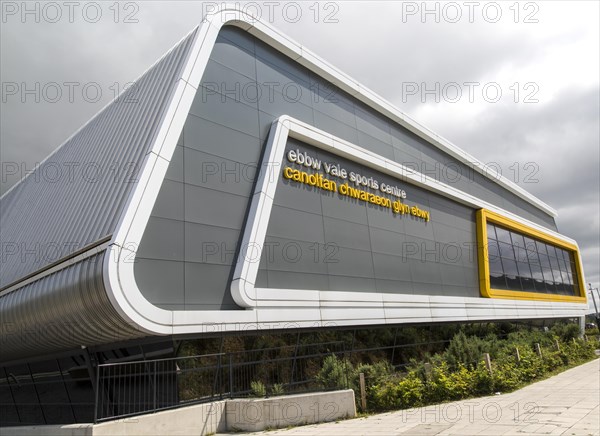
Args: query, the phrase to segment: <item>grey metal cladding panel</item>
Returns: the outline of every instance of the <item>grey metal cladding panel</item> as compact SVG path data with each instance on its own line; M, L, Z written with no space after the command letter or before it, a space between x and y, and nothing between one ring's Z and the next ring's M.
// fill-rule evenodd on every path
M248 201L247 197L235 195L212 189L187 184L185 187L185 221L225 227L240 230L242 226L247 206Z
M346 221L323 217L325 243L340 247L363 249L371 246L369 231L369 227L365 225L362 225ZM348 235L352 235L352 238L348 238Z
M226 265L231 266L235 260L235 253L239 238L239 231L232 229L189 222L185 222L185 261L190 262Z
M404 228L405 234L424 239L431 240L435 240L434 229L434 224L430 221L425 223L421 220L411 215L407 216L405 215L401 218L404 223ZM425 208L433 214L435 214L436 211L429 208Z
M408 262L408 258L385 254L373 253L373 258L375 277L379 279L408 282L412 282L410 267Z
M232 26L224 26L219 33L214 47L209 58L248 77L255 78L256 74L254 40L241 30Z
M293 60L287 57L282 55L274 49L261 41L255 40L255 50L257 62L258 79L260 82L269 81L279 84L283 87L283 85L294 82L309 88L311 83L311 75L310 71ZM256 39L249 35L248 35L249 38Z
M372 207L367 207L368 223L371 228L379 228L402 234L406 233L405 227L405 223L409 218L403 215L396 216L392 214L380 213L381 212L379 207L374 206Z
M258 288L265 288L269 287L268 282L268 273L266 269L259 268L259 269L256 280L255 286Z
M184 214L184 184L176 181L165 179L163 182L153 209L152 216L177 220L183 220Z
M325 242L323 227L323 217L319 215L291 209L280 206L274 205L269 220L269 235L275 237L286 238L301 241L307 241L321 244Z
M376 292L376 282L374 278L360 277L343 276L329 275L330 290L337 291L364 292Z
M251 102L255 105L257 98L257 83L254 75L246 71L242 73L234 69L228 67L216 61L210 59L203 73L201 85L205 87L205 97L214 92L231 96L234 98L243 99L246 103Z
M458 230L454 227L445 224L439 223L432 223L433 233L434 238L425 238L441 243L457 243L459 240L459 235Z
M184 152L185 158L184 166L185 168L185 183L190 185L201 186L219 191L237 195L250 196L257 174L257 165L255 162L247 163L241 163L192 149L186 147Z
M329 276L326 274L304 273L297 273L288 271L260 270L259 275L262 273L267 275L267 283L264 283L264 278L261 286L272 288L289 289L320 290L329 289ZM260 287L258 283L256 287Z
M384 118L373 110L364 106L355 106L356 124L358 130L378 139L381 141L390 145L392 144L390 121Z
M464 269L461 264L451 263L440 263L439 267L442 280L444 285L457 286L464 288L468 283L465 282L465 278Z
M141 257L153 259L159 259L175 261L183 261L184 257L184 222L177 220L161 218L156 216L151 216L146 227L145 235L151 235L151 236L143 238L137 251L136 257Z
M437 295L441 296L448 295L447 292L448 288L446 288L441 284L436 284L420 282L413 282L413 294L418 295Z
M367 212L367 208L364 203L356 199L345 197L341 199L339 198L331 198L327 197L322 199L322 205L323 215L328 217L350 221L359 224L368 225Z
M386 158L395 159L395 153L393 147L389 144L367 134L359 130L358 133L358 144L364 148L372 151Z
M312 91L311 90L307 72L301 73L288 63L281 63L278 65L264 60L258 56L256 57L257 80L262 89L262 97L259 101L268 101L273 99L273 93L278 93L283 96L282 100L293 104L299 102L311 106Z
M181 136L180 143L176 147L174 151L173 155L169 164L165 179L178 182L184 182L183 156L184 152L183 145L183 133Z
M185 303L184 274L184 262L152 258L144 258L139 255L136 256L135 271L135 276L139 289L143 291L144 297L151 303L156 305L169 304L182 305Z
M262 256L266 258L265 267L268 271L295 272L323 274L327 274L327 271L329 259L321 255L326 252L324 245L309 241L297 241L289 239L277 237L267 236L265 240L265 248Z
M231 127L241 132L259 138L259 128L256 103L252 104L237 100L234 98L216 93L212 93L203 97L202 85L198 90L190 110L190 114L221 125ZM184 144L186 143L186 139L184 135Z
M223 124L219 124L193 115L189 115L184 126L184 144L186 148L193 149L244 164L257 163L260 157L261 144L257 136L250 135L239 130L233 120L229 123ZM252 115L256 118L256 113Z
M2 224L0 231L3 263L0 286L4 286L57 260L44 255L44 248L51 244L59 247L61 258L112 233L131 189L135 183L144 157L154 138L195 34L191 34L149 70L121 96L95 116L32 173L0 199L0 217ZM18 244L21 252L14 255L3 251L12 244ZM34 250L35 254L21 257L22 249ZM54 169L58 169L56 180L47 176Z
M185 262L185 306L186 310L203 308L205 310L234 310L239 308L234 302L229 289L230 274L231 270L229 266L223 265L207 264L201 263Z
M318 111L313 111L314 122L314 126L331 134L348 141L354 144L358 144L358 132L356 128L342 122L331 116L325 114Z
M72 265L12 292L0 297L0 317L4 327L0 329L1 357L2 361L41 355L45 353L64 351L82 346L92 346L145 336L145 334L124 322L114 309L106 294L102 276L102 268L105 252L101 252L81 262Z
M380 229L371 226L370 231L370 236L371 246L373 253L405 257L407 256L406 252L409 242L405 233Z
M333 275L349 277L375 278L372 255L371 251L339 247L337 250L326 263L329 274Z
M267 123L282 115L287 115L303 121L312 125L314 123L313 110L308 100L308 104L301 101L294 101L295 96L287 97L277 92L272 92L272 98L263 97L259 101L259 108L264 117L261 121L261 127ZM263 134L263 129L261 129L261 134Z
M376 287L379 292L384 293L414 294L412 282L408 281L403 281L380 279L376 279Z
M311 89L313 93L312 98L312 105L314 110L327 115L344 123L356 129L356 118L354 104L352 98L344 94L336 92L337 88L333 88L321 81L314 81L314 74L311 80Z
M286 180L278 181L277 194L274 200L274 205L282 206L311 213L321 214L322 212L320 190L305 184L300 184Z

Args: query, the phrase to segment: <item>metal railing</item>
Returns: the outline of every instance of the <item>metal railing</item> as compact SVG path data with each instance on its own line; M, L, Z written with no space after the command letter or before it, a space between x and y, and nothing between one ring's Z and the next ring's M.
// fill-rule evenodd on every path
M327 343L291 346L230 353L220 353L183 357L97 365L94 422L129 417L194 404L209 402L227 398L279 395L342 388L348 386L323 386L316 378L326 357L334 355L346 362L343 341Z

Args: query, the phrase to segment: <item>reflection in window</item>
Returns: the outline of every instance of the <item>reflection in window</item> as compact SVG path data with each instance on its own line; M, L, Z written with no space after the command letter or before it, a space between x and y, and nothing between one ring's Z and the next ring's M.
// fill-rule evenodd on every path
M490 284L493 289L511 290L575 296L578 284L573 254L566 250L503 228L487 222L488 246L488 256L490 271Z

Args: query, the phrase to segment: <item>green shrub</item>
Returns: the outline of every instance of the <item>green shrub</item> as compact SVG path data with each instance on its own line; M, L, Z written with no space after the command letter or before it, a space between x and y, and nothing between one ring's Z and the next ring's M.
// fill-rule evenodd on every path
M491 377L491 386L494 391L509 392L514 390L521 386L523 382L523 375L521 371L521 366L516 364L516 362L509 360L501 360L494 363Z
M379 385L384 381L390 378L390 377L394 372L394 367L387 361L383 360L372 364L359 364L355 369L351 377L351 385L359 388L359 381L360 373L363 373L365 377L367 403L370 404L375 401L374 394L376 391L375 387ZM357 394L356 401L358 402L360 397Z
M460 331L451 340L447 349L443 354L443 358L451 368L458 370L461 365L470 368L475 368L483 353L489 353L494 356L498 347L497 338L493 335L489 335L482 339L476 336L466 336L464 332Z
M367 386L367 403L370 410L388 410L408 408L490 394L497 392L509 392L563 370L595 358L595 349L599 346L596 340L573 340L575 330L572 325L557 325L550 331L516 329L510 325L505 330L506 339L499 340L493 333L492 328L487 329L488 334L483 338L466 335L467 328L459 330L454 336L444 352L425 357L429 364L428 369L422 361L412 360L405 373L394 372L393 367L386 361L352 366L349 361L339 359L333 355L326 358L317 378L324 387L333 388L349 386L355 390L359 399L358 384L359 373L364 372ZM482 357L483 353L490 353L492 360L492 373L489 372ZM534 346L538 342L542 347L542 358L538 355ZM516 358L516 348L519 348L520 362ZM555 345L555 338L559 338L559 351Z
M417 407L422 405L424 396L425 386L422 380L413 373L408 373L410 374L398 383L399 399L398 404L400 408L405 409L403 408Z
M424 383L415 372L410 372L404 377L393 376L379 385L374 385L372 389L373 393L371 402L368 403L371 409L380 410L384 410L401 409L423 405L423 400L426 389Z
M372 364L359 364L354 371L356 379L361 372L365 374L365 379L369 381L374 384L379 383L383 379L388 377L394 373L394 367L387 361L383 360Z
M569 323L569 324L562 323L558 323L553 325L551 329L552 334L558 337L561 341L566 342L571 341L578 338L580 333L580 328L578 324Z
M263 382L259 381L252 381L250 385L251 391L251 395L255 397L265 397L266 395L266 388Z
M494 380L492 376L489 372L484 362L480 361L477 366L473 371L473 377L472 394L477 396L478 395L489 395L493 393L495 385Z
M282 395L285 393L285 389L283 385L284 384L281 384L277 383L273 385L270 390L272 396L275 396Z
M322 367L316 377L317 381L325 388L330 389L335 389L348 388L357 389L353 382L353 365L346 359L340 359L334 355L330 355L324 359Z

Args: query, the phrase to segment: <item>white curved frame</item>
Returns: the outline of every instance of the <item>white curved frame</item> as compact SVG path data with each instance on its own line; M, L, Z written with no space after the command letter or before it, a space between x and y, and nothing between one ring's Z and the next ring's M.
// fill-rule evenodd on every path
M111 302L124 319L150 334L177 334L256 329L314 327L327 325L392 324L411 322L432 322L465 320L581 316L587 307L581 304L415 295L278 289L255 289L254 284L259 262L238 261L232 285L232 294L236 302L247 309L228 311L174 311L161 309L151 304L140 291L135 280L133 259L142 237L178 140L220 29L226 24L240 27L354 96L456 158L487 175L484 165L463 151L409 119L390 104L269 26L235 8L226 7L205 18L197 34L168 109L150 152L145 157L138 182L132 191L107 251L104 267L104 283ZM493 206L455 189L407 169L396 163L291 118L283 117L276 121L271 131L266 155L272 163L276 157L270 154L282 153L288 134L312 144L392 175L398 175L400 171L408 171L416 184L474 206L487 208L577 244L570 239ZM275 185L261 180L253 197L250 216L244 234L243 244L263 241L271 208ZM554 210L510 181L500 177L493 180L551 215L557 215Z

